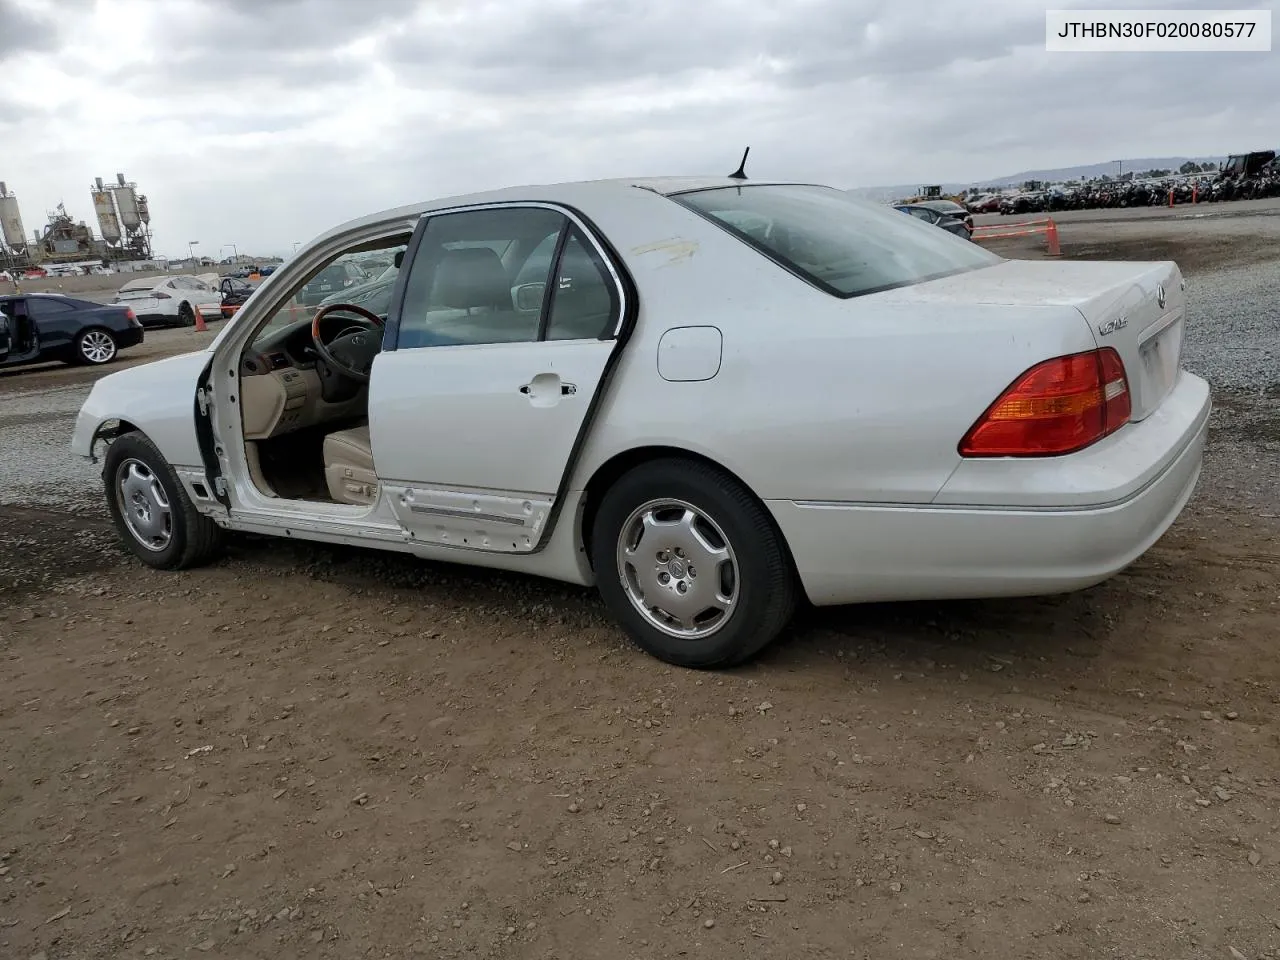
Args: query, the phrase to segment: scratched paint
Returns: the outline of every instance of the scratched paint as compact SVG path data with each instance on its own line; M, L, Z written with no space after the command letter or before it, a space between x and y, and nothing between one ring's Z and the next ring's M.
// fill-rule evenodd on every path
M689 262L700 247L697 240L688 240L677 237L635 247L630 251L633 255L640 256L651 254L666 254L668 259L658 267L661 268Z

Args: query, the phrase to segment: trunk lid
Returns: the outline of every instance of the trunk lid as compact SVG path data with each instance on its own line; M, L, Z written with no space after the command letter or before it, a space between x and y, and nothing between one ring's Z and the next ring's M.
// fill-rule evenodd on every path
M1074 308L1088 325L1097 347L1113 347L1123 360L1131 396L1133 421L1140 421L1155 411L1174 386L1179 370L1185 321L1186 303L1182 274L1174 262L1044 261L1008 260L991 267L875 295L891 301L1036 306L1064 306Z

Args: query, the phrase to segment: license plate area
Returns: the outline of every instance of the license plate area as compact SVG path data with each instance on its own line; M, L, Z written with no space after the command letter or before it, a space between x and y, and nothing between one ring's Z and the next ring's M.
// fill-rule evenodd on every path
M1164 398L1175 382L1180 361L1183 324L1181 317L1142 342L1139 348L1142 371L1141 391L1147 408L1152 409Z

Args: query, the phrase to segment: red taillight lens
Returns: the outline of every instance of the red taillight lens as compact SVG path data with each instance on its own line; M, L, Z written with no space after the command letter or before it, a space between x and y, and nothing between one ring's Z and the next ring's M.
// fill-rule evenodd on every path
M153 299L171 299L170 295L166 293L158 291L154 291L152 295Z
M1129 420L1132 406L1122 359L1112 347L1051 359L1035 366L1018 378L972 426L959 445L960 455L970 457L1021 456L1025 457L1059 455L1077 451L1109 435Z
M136 315L132 308L126 308L126 318L128 321L132 321L136 319Z

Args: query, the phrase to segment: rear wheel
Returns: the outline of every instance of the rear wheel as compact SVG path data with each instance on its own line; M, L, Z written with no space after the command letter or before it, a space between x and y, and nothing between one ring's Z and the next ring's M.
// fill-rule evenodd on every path
M195 322L195 314L193 309L189 304L184 302L180 305L178 315L178 323L182 326L193 326Z
M99 328L91 328L80 333L75 340L75 362L91 365L103 365L115 359L118 349L115 338L109 331Z
M623 476L605 493L593 525L592 552L599 590L607 606L637 644L655 657L676 665L697 668L724 667L750 659L780 634L795 607L795 580L787 552L761 504L729 475L705 463L683 460L662 460L641 465Z
M199 565L213 558L223 546L224 531L196 510L175 472L151 441L140 433L128 433L112 442L106 452L103 475L110 516L126 547L143 562L158 569L176 570Z

